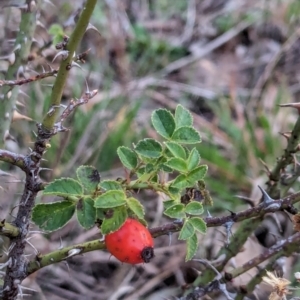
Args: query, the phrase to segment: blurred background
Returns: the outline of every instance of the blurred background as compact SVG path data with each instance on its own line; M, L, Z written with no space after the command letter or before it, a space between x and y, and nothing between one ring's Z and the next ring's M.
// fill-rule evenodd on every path
M99 170L103 179L123 177L125 173L116 154L117 146L129 146L144 137L157 137L151 126L150 116L153 110L162 107L173 110L179 102L192 111L196 128L200 131L203 141L198 147L203 163L208 164L207 186L215 203L209 212L214 215L246 209L250 202L257 203L260 197L258 185L264 186L267 179L264 165L273 167L286 145L286 139L278 133L290 131L298 117L295 111L277 105L300 101L300 0L253 1L197 0L108 0L98 2L89 27L76 53L88 51L85 64L72 68L63 96L63 103L80 96L87 90L99 89L99 94L86 105L79 108L65 124L71 130L53 137L42 167L51 169L43 171L42 177L46 182L62 176L75 177L75 169L82 164L93 165ZM44 269L26 279L25 285L38 290L29 299L107 299L111 300L124 299L174 299L182 295L182 288L193 282L200 270L196 262L184 263L185 247L174 233L170 247L168 236L156 238L156 257L151 263L135 267L120 263L103 251L96 251ZM54 45L71 32L84 1L57 1L42 1L28 65L17 74L18 78L27 78L59 66L60 58ZM47 112L54 76L19 87L17 112L28 118L18 118L12 123L11 134L14 138L5 145L10 150L27 154L34 140L35 123L40 121ZM14 40L19 29L20 9L8 6L15 1L2 1L0 13L0 79L5 78L6 70L11 62ZM45 253L69 245L100 237L95 229L83 231L74 220L61 230L48 235L36 234L31 241L40 252ZM20 198L23 175L16 169L0 164L0 168L11 175L0 174L0 218L6 218ZM163 209L161 197L150 192L138 195L146 209L146 217L151 228L169 221L162 215ZM202 240L197 257L212 259L217 251L225 242L224 229L210 229ZM262 248L255 240L250 240L235 263L239 265L260 252ZM235 280L241 286L255 274L250 272ZM264 289L257 289L258 299L263 299ZM38 201L47 202L49 198L39 197ZM294 189L299 190L299 182L295 182Z

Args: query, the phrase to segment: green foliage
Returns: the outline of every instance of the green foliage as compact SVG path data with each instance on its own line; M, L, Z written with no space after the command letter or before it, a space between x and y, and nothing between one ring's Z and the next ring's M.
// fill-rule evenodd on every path
M124 192L125 191L117 190L110 190L101 195L95 199L95 207L98 208L115 208L113 207L123 206L126 202L126 196Z
M172 140L178 143L187 144L195 144L201 142L200 136L199 134L194 128L186 126L184 126L177 129L176 129L172 136Z
M194 235L195 231L195 229L191 222L190 223L188 219L186 219L180 232L179 237L180 240L186 240L190 238Z
M102 181L99 185L102 189L106 191L111 190L122 190L122 186L120 182L112 180L106 180Z
M78 180L79 180L86 191L91 193L95 191L100 181L100 175L97 169L91 166L80 166L77 170L76 172Z
M49 29L49 31L48 31L51 36L53 36L53 44L55 45L63 40L64 34L64 32L62 26L58 24L53 24Z
M77 196L81 196L83 193L83 188L81 184L77 181L73 179L69 178L60 178L62 179L57 179L51 183L46 186L44 190L44 195L55 195L63 197Z
M127 199L127 204L129 208L139 219L143 219L145 214L144 209L140 202L136 199L132 197L131 197Z
M187 239L187 248L186 261L191 260L193 258L197 251L198 247L198 240L197 235L195 232L191 237Z
M142 156L150 158L158 158L161 156L162 152L162 148L161 144L157 141L153 139L145 139L143 140L142 140L136 145L134 151L135 149L136 153Z
M189 202L186 206L185 211L187 214L196 215L201 215L203 212L203 208L202 204L196 201L193 201Z
M175 142L165 142L165 144L168 149L174 157L184 159L185 161L186 157L186 150L179 144Z
M146 138L138 141L132 149L125 146L118 147L117 153L124 167L130 171L125 179L100 181L100 175L96 168L89 166L80 166L76 172L78 180L67 178L62 178L54 181L47 185L44 191L44 195L54 195L64 198L64 201L37 205L34 210L34 222L45 230L55 230L63 226L76 213L79 224L86 229L90 228L96 223L100 224L101 233L106 234L114 231L122 226L128 216L137 218L145 224L144 216L145 212L140 202L131 195L130 191L141 189L149 189L164 193L170 199L164 202L165 209L164 214L170 218L183 220L183 226L178 237L188 243L187 260L194 256L197 249L197 233L206 233L206 223L199 217L203 212L203 205L193 196L182 202L182 198L188 190L195 190L204 195L205 187L204 177L207 171L207 165L200 165L200 154L196 148L189 149L188 146L201 141L199 133L193 126L193 119L189 111L179 104L174 115L166 109L158 109L152 113L152 124L157 133L166 140L161 142L153 138ZM166 183L163 175L164 171L171 174L170 180Z
M138 158L135 152L128 148L129 147L122 146L117 149L117 153L122 163L127 169L131 170L137 168Z
M174 132L176 127L175 120L171 112L165 109L159 109L155 111L154 111L152 115L152 122L153 126L158 133L163 137L167 139L171 138Z
M76 206L77 218L80 224L83 228L88 229L94 226L96 217L96 209L94 206L94 201L92 198L86 197L87 198L83 198L78 201Z
M65 201L43 204L38 204L34 207L32 217L32 221L37 225L43 230L48 231L53 231L58 229L64 226L72 217L75 211L76 203L72 201L66 200Z
M189 127L193 126L193 118L190 112L183 107L182 105L178 105L175 111L175 118L176 128L185 127L185 126Z
M181 219L185 217L184 204L180 204L175 204L165 210L164 214L172 218L179 219Z
M112 211L110 211L107 213L107 217L103 220L103 222L101 226L101 230L103 234L107 234L115 231L119 229L123 224L127 218L128 217L128 213L125 207L126 206L121 206L116 208Z

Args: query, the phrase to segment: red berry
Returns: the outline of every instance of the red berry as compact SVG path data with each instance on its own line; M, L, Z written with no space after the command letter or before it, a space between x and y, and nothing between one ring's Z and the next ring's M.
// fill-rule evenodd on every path
M116 231L105 236L105 243L108 250L115 257L122 262L133 264L144 263L142 262L148 263L154 256L154 250L153 248L154 244L153 239L148 229L136 220L128 218L122 226Z

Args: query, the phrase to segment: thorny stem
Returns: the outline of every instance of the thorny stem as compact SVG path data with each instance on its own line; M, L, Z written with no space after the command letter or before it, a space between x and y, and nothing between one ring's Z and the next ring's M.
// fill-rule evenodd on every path
M8 86L12 87L15 86L19 86L32 82L44 79L45 78L54 76L57 74L58 70L55 69L48 72L44 72L40 74L27 78L20 79L16 80L0 80L0 87L4 86Z
M254 267L257 266L271 257L274 256L275 259L279 258L283 256L287 256L296 251L299 250L300 246L299 244L300 240L300 232L296 233L285 240L281 240L271 247L267 249L262 253L249 261L240 267L235 269L232 271L228 273L231 278L234 278L244 273Z
M239 227L235 233L230 239L230 243L223 246L217 255L216 261L222 256L222 263L218 266L218 270L222 270L230 259L236 255L244 244L248 238L257 228L261 223L263 215L260 217L244 221ZM280 180L281 171L286 167L293 162L293 158L292 154L296 152L300 138L299 131L300 133L300 116L299 116L296 123L293 128L291 136L289 137L287 146L283 153L282 157L277 161L276 165L269 175L269 180L267 184L267 191L272 198L276 198L278 186L279 178ZM213 279L214 274L210 269L206 269L201 275L197 277L193 284L194 288L201 284L205 285Z
M6 80L11 80L15 78L20 68L26 64L28 55L29 55L31 43L36 24L36 12L32 10L36 9L36 7L31 5L31 1L27 0L27 9L22 9L22 12L20 25L20 29L16 38L15 45L15 59L14 63L9 66L6 76ZM18 91L18 87L15 87L11 96L9 92L12 88L5 86L1 92L0 105L0 117L1 121L0 132L0 146L3 146L3 142L5 142L6 136L9 132L9 128L11 123L14 109L16 104Z
M27 275L27 260L24 255L24 252L31 214L32 209L35 203L35 199L40 188L40 177L39 179L40 164L47 145L52 136L59 132L61 128L53 128L59 112L58 108L54 108L54 113L46 116L42 124L37 124L38 129L36 141L32 151L29 155L25 156L24 162L25 166L24 171L26 175L24 190L20 201L19 208L16 218L12 224L17 227L20 233L17 237L11 238L10 252L8 254L8 261L10 262L7 266L1 298L4 300L11 300L16 299L18 292L18 286ZM59 107L63 89L68 73L68 63L72 61L73 54L86 29L90 18L97 1L95 0L87 0L87 1L68 44L69 55L66 61L62 62L57 78L55 82L50 105ZM83 95L83 100L79 105L84 103L93 96L96 92ZM74 110L69 108L68 113L65 113L64 118Z
M104 243L99 240L93 240L95 241L90 241L83 243L63 248L45 255L37 255L35 259L27 264L27 276L42 268L49 265L60 262L71 257L92 251L104 249L106 248Z
M249 294L255 289L256 285L260 283L263 276L265 276L267 270L272 270L277 259L283 256L288 256L294 251L298 249L299 252L299 244L300 234L299 232L284 241L280 242L284 244L277 247L278 243L270 248L254 259L258 262L262 260L261 256L268 255L269 251L271 251L273 256L272 257L267 265L263 268L248 282L247 286L243 287L243 292L238 294L235 299L236 300L241 300L246 296L244 295ZM247 268L247 264L243 265Z
M16 154L16 153L5 150L0 149L0 161L6 162L13 165L17 166L23 170L25 169L25 157L24 155Z
M265 267L261 269L258 276L254 276L252 280L248 284L246 288L242 286L242 290L237 293L235 300L242 300L247 292L247 288L250 287L252 291L256 284L260 282L260 278L265 275L266 271L272 268L275 261L279 258L283 256L288 256L299 249L300 234L299 232L284 240L279 242L270 248L265 250L261 254L250 260L242 266L229 272L226 272L222 279L219 277L218 284L213 285L214 289L212 289L212 282L209 283L203 287L199 287L185 297L180 299L185 300L199 299L200 296L204 296L214 291L223 292L224 294L224 286L221 284L233 279L251 269L251 268L259 266L263 262L270 258L272 259ZM212 281L216 284L216 280ZM214 270L211 271L215 274Z
M88 0L85 5L82 12L80 17L73 32L68 41L66 49L68 52L68 57L64 60L61 63L53 89L51 95L51 107L44 120L42 125L44 129L50 132L59 114L61 101L62 96L67 77L72 66L73 56L78 45L85 32L89 22L90 17L92 13L97 2L97 0Z
M263 203L256 207L245 210L235 214L221 217L208 217L204 219L208 227L214 227L223 225L230 220L234 222L238 222L243 220L246 218L250 218L261 214L261 215L285 209L300 201L300 192L283 199L274 201L274 203L268 204ZM105 249L104 243L97 240L71 246L55 251L45 255L38 255L34 260L29 262L26 268L28 275L44 267L64 260L72 256L96 250ZM178 232L182 227L182 222L176 222L170 223L149 230L154 238L156 237L168 234L171 232ZM75 249L81 250L76 253ZM75 253L72 255L69 253Z
M300 138L300 116L299 116L288 140L288 143L286 148L284 151L283 155L278 159L276 164L274 168L270 173L269 175L269 179L267 183L268 189L268 193L269 193L271 197L275 198L279 196L280 198L279 192L278 185L280 182L282 171L283 170L290 164L294 161L293 155L297 150Z

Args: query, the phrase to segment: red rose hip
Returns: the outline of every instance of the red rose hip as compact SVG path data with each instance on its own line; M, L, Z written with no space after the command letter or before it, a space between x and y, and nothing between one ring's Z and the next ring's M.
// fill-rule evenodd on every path
M146 227L136 220L128 218L122 226L116 231L105 236L105 243L107 248L109 252L119 260L130 264L148 263L154 256L154 244L153 239L150 233Z

